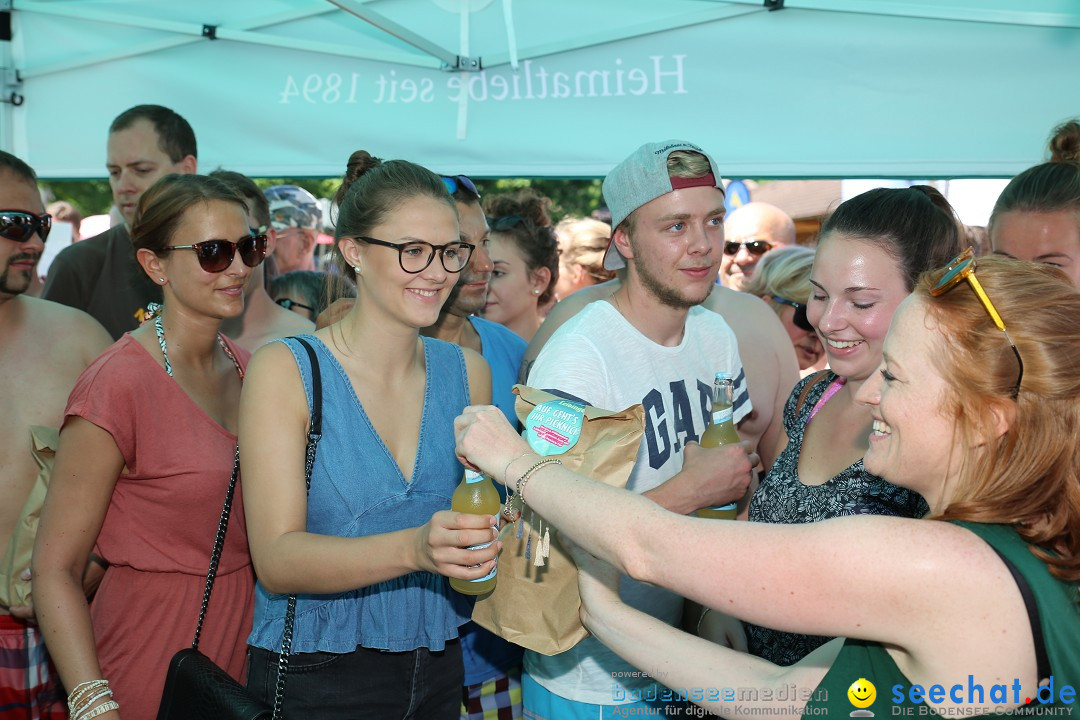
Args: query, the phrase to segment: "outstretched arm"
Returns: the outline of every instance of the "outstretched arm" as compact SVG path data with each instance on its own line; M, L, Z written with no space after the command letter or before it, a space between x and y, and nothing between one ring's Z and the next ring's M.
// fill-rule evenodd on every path
M785 717L778 712L791 710L790 717L800 716L804 700L764 701L760 697L790 697L787 693L768 694L761 691L787 688L794 684L799 691L796 696L805 698L819 684L839 651L842 641L838 639L819 649L799 663L789 667L779 667L765 660L723 647L684 632L623 603L618 594L619 573L615 568L560 535L560 540L569 550L578 566L582 622L595 637L620 656L672 690L716 714L730 711L732 700L744 707L768 707L773 717ZM753 698L736 693L739 688L752 688L759 691Z

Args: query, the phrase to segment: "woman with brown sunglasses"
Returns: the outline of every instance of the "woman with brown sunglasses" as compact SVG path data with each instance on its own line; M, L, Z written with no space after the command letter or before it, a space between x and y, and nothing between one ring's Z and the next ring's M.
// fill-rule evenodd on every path
M141 198L132 231L137 257L147 275L163 288L164 306L151 321L121 338L83 373L70 396L33 558L34 600L48 647L67 690L73 718L148 720L156 716L169 660L174 653L190 645L203 594L210 557L234 463L241 386L248 354L218 332L223 319L242 313L246 279L264 257L266 238L249 233L244 202L217 179L194 175L169 175L156 182ZM199 649L239 681L243 672L254 585L240 492L238 487ZM81 580L92 550L109 563L91 608L87 608Z

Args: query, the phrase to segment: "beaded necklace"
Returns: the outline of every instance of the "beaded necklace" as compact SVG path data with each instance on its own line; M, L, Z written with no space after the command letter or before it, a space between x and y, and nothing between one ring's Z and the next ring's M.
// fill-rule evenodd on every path
M154 320L156 335L163 355L165 368L170 377L174 377L174 375L169 357L167 351L167 346L164 333L162 321L162 314L163 306L156 303L151 303L148 307L148 311L154 315ZM218 343L226 355L233 363L242 382L244 378L244 372L234 354L226 343L223 335L219 332L217 335Z

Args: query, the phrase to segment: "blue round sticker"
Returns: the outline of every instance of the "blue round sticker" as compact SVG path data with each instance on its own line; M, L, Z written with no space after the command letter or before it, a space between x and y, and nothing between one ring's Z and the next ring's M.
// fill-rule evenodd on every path
M525 424L527 441L534 451L543 456L563 454L573 447L579 439L584 419L584 405L563 399L558 399L536 405L526 418Z

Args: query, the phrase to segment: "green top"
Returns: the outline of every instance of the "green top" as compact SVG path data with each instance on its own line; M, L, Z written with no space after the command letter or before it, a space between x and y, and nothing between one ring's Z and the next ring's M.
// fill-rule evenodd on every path
M876 687L876 698L867 709L879 720L909 717L942 717L933 711L935 697L939 702L949 700L950 691L967 702L970 691L977 702L979 698L978 688L981 684L987 703L1014 704L1017 692L1010 678L1002 686L968 677L942 678L941 684L923 688L930 701L913 703L910 697L911 683L902 673L884 647L876 642L847 639L838 656L807 704L804 717L819 718L827 716L831 718L869 716L857 710L848 697L848 688L860 678L869 680ZM1011 526L954 522L974 533L1011 561L1028 583L1035 598L1052 676L1053 702L1041 707L1032 699L1036 707L1030 710L1019 708L1008 714L1025 716L1054 715L1052 708L1072 708L1072 716L1080 713L1080 607L1077 603L1077 585L1058 580L1050 574L1045 564L1031 553L1028 546ZM944 717L966 715L962 706L959 712L950 713ZM1072 687L1071 699L1068 689L1062 699L1062 689ZM1040 691L1045 699L1050 700L1045 689Z

